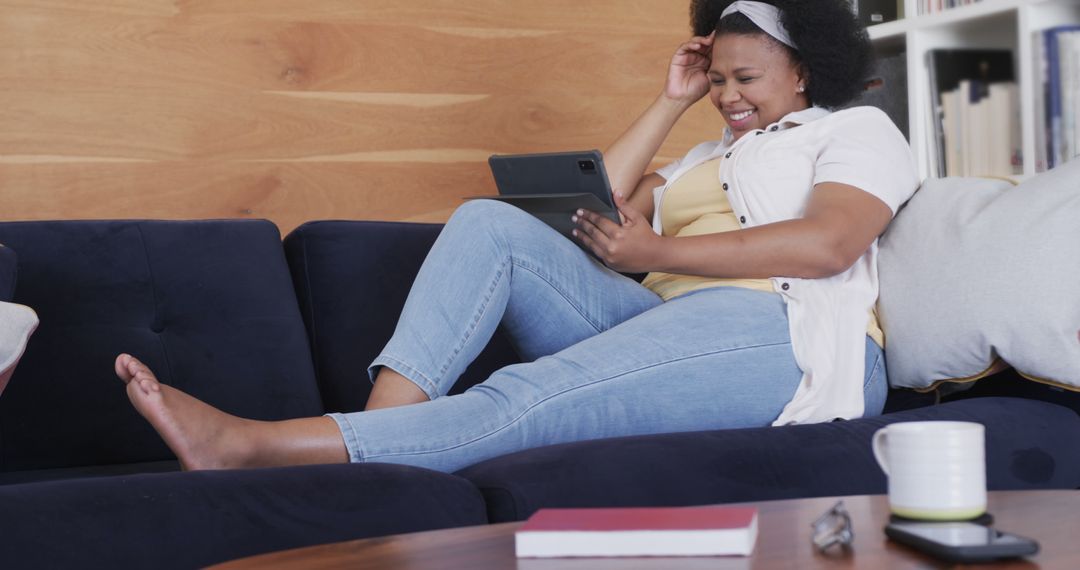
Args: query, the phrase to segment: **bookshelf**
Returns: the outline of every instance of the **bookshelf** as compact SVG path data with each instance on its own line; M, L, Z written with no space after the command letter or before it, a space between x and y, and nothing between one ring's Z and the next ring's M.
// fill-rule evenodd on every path
M868 32L878 54L885 56L906 53L907 73L907 95L910 141L922 179L934 175L933 127L931 122L930 85L926 54L931 50L945 48L1004 48L1013 51L1019 94L1019 112L1021 133L1022 175L1036 174L1036 96L1037 90L1033 33L1051 27L1068 24L1080 24L1080 0L987 0L929 14L918 14L919 0L897 0L902 3L901 19L869 26Z

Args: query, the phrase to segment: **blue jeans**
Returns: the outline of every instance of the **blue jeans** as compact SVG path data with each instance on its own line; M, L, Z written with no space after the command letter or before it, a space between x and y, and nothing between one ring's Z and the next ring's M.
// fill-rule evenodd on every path
M785 305L778 294L731 287L720 287L692 292L665 303L650 290L604 266L561 235L519 209L496 201L477 200L465 204L452 216L427 257L412 288L393 337L368 370L373 379L380 367L388 366L413 381L432 401L407 406L346 414L329 414L341 429L351 461L401 463L452 472L485 459L537 446L608 437L770 425L793 396L802 376L791 349ZM500 322L525 363L505 367L460 395L445 396L456 380L487 343ZM866 415L879 414L885 400L886 380L881 348L867 339Z

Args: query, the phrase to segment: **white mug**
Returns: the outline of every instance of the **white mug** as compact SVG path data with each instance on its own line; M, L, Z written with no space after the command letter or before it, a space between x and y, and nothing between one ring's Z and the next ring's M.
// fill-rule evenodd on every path
M983 425L971 422L943 421L895 422L875 432L872 441L872 448L875 458L888 477L888 499L893 514L913 519L944 520L973 519L986 511L985 429Z

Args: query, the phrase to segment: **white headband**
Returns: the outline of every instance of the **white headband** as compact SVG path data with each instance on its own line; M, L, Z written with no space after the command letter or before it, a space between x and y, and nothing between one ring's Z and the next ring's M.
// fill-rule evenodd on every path
M766 33L782 43L793 49L797 49L788 32L780 22L780 13L778 8L768 3L749 0L737 0L727 7L721 14L721 19L732 13L738 12L743 14Z

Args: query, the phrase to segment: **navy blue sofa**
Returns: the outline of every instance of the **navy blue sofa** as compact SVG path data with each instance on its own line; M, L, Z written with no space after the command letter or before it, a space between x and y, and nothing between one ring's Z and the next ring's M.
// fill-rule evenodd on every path
M36 308L42 322L0 403L0 564L4 567L192 567L285 548L419 530L519 520L544 506L678 505L885 492L885 479L868 450L871 433L890 422L929 419L976 420L987 427L988 486L992 489L1078 488L1080 464L1073 442L1080 433L1077 395L1025 381L1005 372L939 404L934 396L894 390L883 416L828 424L628 437L545 447L496 458L451 474L395 465L345 465L183 473L159 438L128 404L122 383L112 374L112 360L118 352L131 352L150 364L163 380L236 415L271 420L362 409L370 390L364 369L391 334L414 275L440 228L431 224L327 221L304 224L283 240L270 221L89 221L0 223L0 293L0 300L11 299ZM507 340L499 333L453 389L460 392L517 358Z

